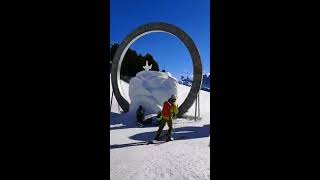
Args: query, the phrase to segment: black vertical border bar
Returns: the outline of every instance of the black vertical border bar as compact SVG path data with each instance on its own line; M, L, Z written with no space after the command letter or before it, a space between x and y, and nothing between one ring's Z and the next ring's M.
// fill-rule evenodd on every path
M103 12L105 12L103 15L102 21L103 27L103 33L102 37L104 38L105 42L103 43L105 50L106 50L104 55L106 62L107 65L105 71L105 82L107 83L106 87L107 87L106 93L107 93L105 101L105 106L103 107L107 107L106 112L107 112L107 116L106 120L104 124L106 125L105 129L106 135L106 144L104 149L106 152L106 162L107 166L106 171L106 179L110 179L110 122L110 100L110 80L111 82L110 75L110 60L109 58L111 57L110 52L110 11L111 13L110 6L110 0L104 0L101 6L102 6Z
M97 22L96 22L98 33L97 40L98 44L97 49L98 60L95 66L98 72L92 72L95 73L100 72L95 76L98 78L99 82L96 87L100 89L95 90L100 95L96 97L98 102L97 106L99 114L97 119L99 120L98 125L98 130L102 134L98 134L99 138L98 137L99 141L95 141L97 146L98 154L96 157L98 161L98 168L102 175L97 179L109 179L110 175L109 165L110 163L110 152L108 147L110 143L109 124L109 117L110 112L108 104L110 87L109 86L108 70L109 66L108 57L110 37L109 35L110 27L110 0L101 0L97 2L97 9L96 16Z
M106 89L104 92L106 92L105 97L105 99L103 99L104 105L104 112L106 112L106 116L104 119L104 124L105 126L103 127L105 134L105 138L103 138L105 141L103 149L105 153L105 160L106 160L104 168L105 175L105 179L110 179L110 147L109 149L110 143L110 128L109 124L110 120L110 110L109 106L110 94L110 86L109 88L110 82L109 74L110 67L109 69L110 64L109 62L110 52L109 48L110 40L110 0L102 0L100 6L102 10L102 13L100 23L102 28L100 34L101 32L101 41L103 41L99 44L102 46L103 50L103 56L105 61L104 66L104 81Z
M222 81L223 77L222 73L223 71L223 62L225 50L224 47L224 8L224 1L215 0L210 2L210 39L211 37L210 44L211 51L210 56L210 70L211 78L210 76L211 86L211 94L210 96L211 100L210 115L211 119L210 126L211 127L210 134L210 162L211 170L210 174L212 179L217 179L217 174L219 171L219 155L221 153L219 149L220 141L219 131L222 129L219 126L219 122L223 117L223 105L222 101L223 97L223 85Z

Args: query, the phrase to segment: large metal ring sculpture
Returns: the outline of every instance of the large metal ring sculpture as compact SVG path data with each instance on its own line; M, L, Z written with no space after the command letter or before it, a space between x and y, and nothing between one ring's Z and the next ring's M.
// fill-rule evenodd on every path
M183 103L179 107L179 112L178 117L181 117L192 105L196 99L201 87L202 81L202 64L200 56L197 47L193 41L184 31L177 27L173 25L165 23L149 23L139 27L128 35L121 43L118 48L114 56L112 65L111 76L112 85L114 94L119 105L120 105L124 112L128 112L130 106L127 100L123 96L123 94L120 83L120 75L121 65L125 55L130 46L137 40L141 37L147 34L157 32L161 32L168 33L179 38L184 44L187 48L191 56L193 64L193 82L189 93L187 97Z

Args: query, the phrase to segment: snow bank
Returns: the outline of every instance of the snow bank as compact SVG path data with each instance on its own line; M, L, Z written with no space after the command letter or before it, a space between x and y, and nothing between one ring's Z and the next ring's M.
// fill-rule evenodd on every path
M139 128L130 125L135 123L135 118L128 117L126 113L120 114L117 101L114 96L110 116L110 180L175 180L210 180L210 149L209 145L210 109L210 92L200 90L200 106L201 110L200 115L202 119L197 121L180 118L173 121L174 130L173 135L175 141L158 145L143 145L143 142L154 138L158 127L151 127ZM178 97L177 101L180 105L187 96L190 90L190 87L178 84ZM121 80L123 92L127 100L131 102L129 98L129 84ZM195 103L185 115L194 116ZM110 101L111 97L112 86L110 81ZM168 126L165 126L164 131L168 130ZM178 138L185 136L185 138Z
M138 73L137 72L136 77L131 78L129 85L129 95L131 102L129 110L129 113L135 113L139 106L142 105L145 110L145 114L154 114L161 111L163 103L170 98L171 95L173 94L178 96L178 81L167 72L147 71L142 71Z

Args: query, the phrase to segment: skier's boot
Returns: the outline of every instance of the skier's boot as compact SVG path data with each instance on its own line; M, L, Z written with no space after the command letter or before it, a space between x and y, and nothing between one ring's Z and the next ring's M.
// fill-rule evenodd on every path
M175 140L171 137L168 137L166 140L166 142Z
M157 135L154 140L157 141L161 140L160 139L159 135L158 137Z
M143 124L139 122L137 123L138 125L138 127L142 128L143 126Z

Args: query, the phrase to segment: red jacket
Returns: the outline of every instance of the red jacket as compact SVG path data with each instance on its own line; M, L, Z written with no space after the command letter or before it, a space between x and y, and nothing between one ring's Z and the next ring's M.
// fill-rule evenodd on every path
M165 102L163 106L162 112L161 115L162 113L162 118L166 120L169 120L171 115L170 114L170 110L172 105L168 102Z

